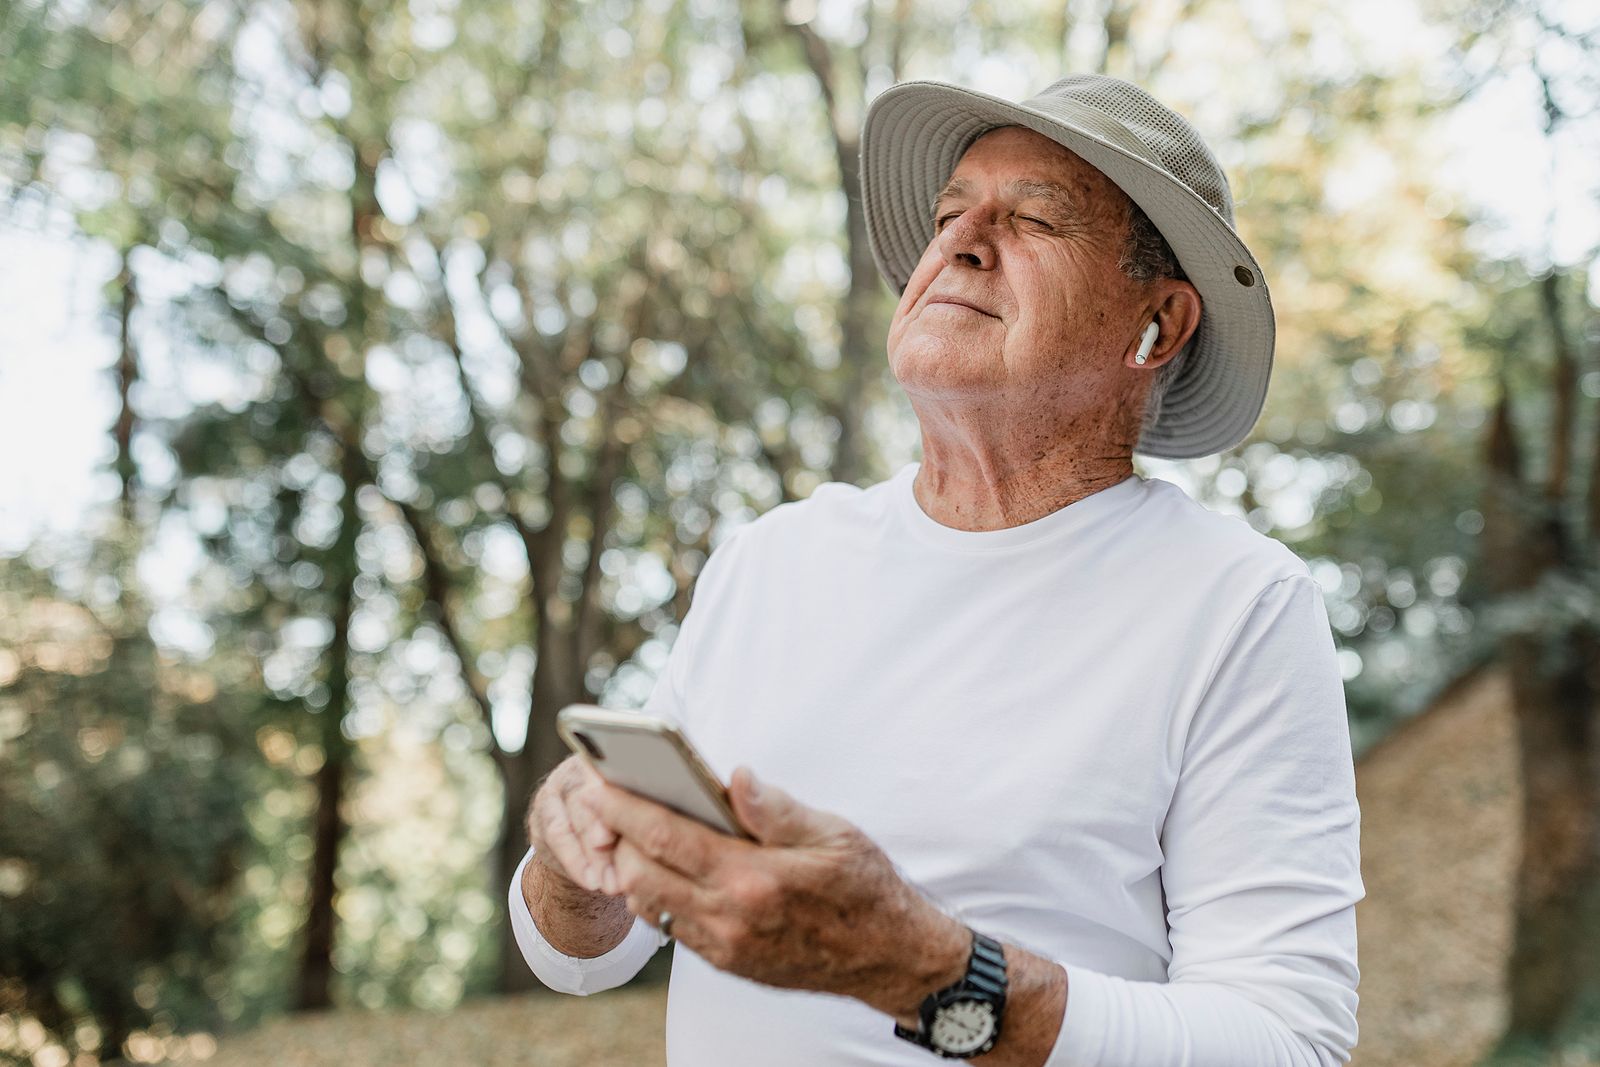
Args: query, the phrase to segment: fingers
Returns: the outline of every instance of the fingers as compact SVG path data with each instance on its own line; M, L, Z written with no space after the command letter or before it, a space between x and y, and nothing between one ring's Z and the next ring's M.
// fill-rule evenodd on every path
M541 806L539 835L535 842L537 853L548 865L554 867L571 881L591 891L598 890L599 882L596 861L584 846L571 820L568 807L557 798Z
M600 779L579 761L558 769L536 795L530 818L530 839L545 861L573 882L591 891L602 891L605 871L610 865L609 849L616 836L595 818L592 807L584 802L584 795Z
M724 850L746 845L687 816L613 786L602 785L587 797L597 817L621 839L613 847L618 850L624 842L659 864L670 868L694 881L702 881L711 873Z
M616 842L616 832L599 818L592 799L595 787L586 784L567 796L565 808L574 832L582 846L594 862L608 860L610 851Z
M729 787L730 799L735 812L743 826L762 844L784 847L817 847L836 843L840 834L848 831L849 824L836 816L810 808L769 783L759 782L746 766L735 769Z
M653 860L626 837L619 841L614 853L615 875L618 881L618 891L624 894L629 911L657 928L662 912L670 912L674 917L672 935L691 944L696 939L701 916L705 915L710 899L708 892L680 873Z

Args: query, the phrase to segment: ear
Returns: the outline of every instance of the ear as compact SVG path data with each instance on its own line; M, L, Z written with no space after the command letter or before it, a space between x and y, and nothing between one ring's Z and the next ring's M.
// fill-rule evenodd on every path
M1167 278L1152 283L1151 301L1147 306L1148 312L1159 327L1160 333L1144 364L1135 364L1134 359L1140 338L1136 336L1125 355L1125 365L1146 371L1159 367L1178 354L1194 334L1200 323L1202 311L1202 301L1195 287L1190 282Z

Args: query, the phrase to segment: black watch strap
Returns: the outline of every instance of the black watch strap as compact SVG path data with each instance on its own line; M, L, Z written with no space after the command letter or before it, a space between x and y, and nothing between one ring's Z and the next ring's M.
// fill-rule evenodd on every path
M1001 1020L1007 992L1007 968L1003 947L997 940L973 930L973 944L965 975L956 983L926 997L919 1009L920 1027L914 1030L895 1024L894 1035L947 1058L968 1058L989 1051L999 1036ZM979 1000L992 1005L995 1025L989 1041L982 1047L964 1055L951 1053L934 1044L929 1035L935 1014L940 1007L957 999Z
M1002 945L995 939L974 931L974 943L972 956L969 961L968 972L962 983L965 989L984 993L994 998L998 1004L1003 1004L1007 990L1007 966Z

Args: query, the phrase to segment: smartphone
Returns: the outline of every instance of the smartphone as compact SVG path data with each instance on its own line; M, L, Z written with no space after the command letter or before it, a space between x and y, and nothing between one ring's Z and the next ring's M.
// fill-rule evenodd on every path
M738 823L723 785L677 727L669 721L641 713L603 709L594 705L576 704L563 709L557 716L557 730L564 742L607 781L666 806L737 838L753 839Z

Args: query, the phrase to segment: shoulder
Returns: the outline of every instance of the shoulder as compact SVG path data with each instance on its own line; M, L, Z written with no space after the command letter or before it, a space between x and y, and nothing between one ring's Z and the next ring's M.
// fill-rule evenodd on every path
M790 564L796 562L801 552L831 543L841 531L854 530L882 515L888 503L883 493L887 482L864 489L848 483L828 482L817 486L807 498L782 503L725 533L711 551L700 580L709 585L727 582L729 573L748 573L780 557Z
M1196 577L1205 576L1225 582L1229 587L1257 592L1280 579L1310 576L1306 562L1283 542L1255 530L1244 518L1215 511L1194 500L1179 486L1156 477L1144 479L1145 496L1132 518L1138 525L1135 535L1157 567Z
M882 495L889 483L882 482L865 489L849 483L839 482L826 482L819 485L805 499L786 502L771 509L756 520L751 526L766 526L769 530L799 527L833 526L866 517L882 505Z
M883 482L864 489L849 483L827 482L818 486L805 498L779 504L737 529L727 540L738 540L747 554L781 549L797 540L809 541L872 522L884 513L888 504L886 493L889 483Z

